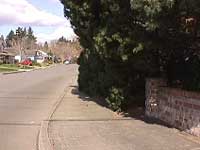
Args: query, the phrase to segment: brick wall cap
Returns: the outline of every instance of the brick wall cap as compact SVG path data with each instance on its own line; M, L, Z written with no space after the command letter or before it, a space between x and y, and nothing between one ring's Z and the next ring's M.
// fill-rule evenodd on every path
M178 88L164 87L165 86L161 87L162 90L167 91L168 94L173 96L177 96L187 98L195 99L200 100L200 92L197 92L189 91Z
M146 78L146 81L166 81L166 79L160 78Z

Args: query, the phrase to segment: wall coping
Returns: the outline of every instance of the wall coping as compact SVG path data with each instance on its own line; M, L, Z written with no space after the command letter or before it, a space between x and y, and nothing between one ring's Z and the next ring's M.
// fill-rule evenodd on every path
M169 95L171 95L175 97L181 97L195 99L200 101L200 92L196 92L184 90L179 88L165 87L159 87L162 89L168 92L166 93Z
M168 92L168 95L176 96L181 97L189 98L194 99L196 99L200 101L200 90L199 92L195 91L190 91L179 88L169 87L166 85L166 80L162 78L146 78L146 82L152 81L154 82L158 82L162 81L164 83L160 85L158 85L160 89L164 89L163 90Z

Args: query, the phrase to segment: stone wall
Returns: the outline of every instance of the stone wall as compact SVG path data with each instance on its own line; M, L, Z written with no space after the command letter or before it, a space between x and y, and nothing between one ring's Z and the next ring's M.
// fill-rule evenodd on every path
M200 93L192 92L190 92L178 89L170 88L166 87L166 82L161 79L147 79L146 84L146 110L145 112L147 116L159 119L174 127L200 137Z

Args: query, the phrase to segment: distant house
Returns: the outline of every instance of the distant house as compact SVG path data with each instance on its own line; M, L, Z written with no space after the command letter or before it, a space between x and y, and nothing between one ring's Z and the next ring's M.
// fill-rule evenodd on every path
M15 56L15 60L19 62L24 61L26 59L32 59L30 60L35 61L35 50L23 50L22 52L21 50L21 55L19 55L19 54Z
M11 48L6 48L2 53L0 50L0 63L2 62L6 63L10 62L8 63L20 62L26 59L31 59L31 60L36 62L38 63L42 63L46 60L47 60L52 56L49 56L46 52L39 50L25 50L21 51L21 54L18 53L20 53L19 50Z
M20 62L26 59L27 58L25 54L23 53L25 52L21 52L21 55L17 54L19 55L15 55L15 60L18 62Z
M0 51L0 63L7 64L14 64L15 62L15 56L12 54L6 51L2 51L1 53Z
M22 57L20 55L16 55L15 58L16 62L21 62L22 61Z
M26 50L25 53L25 59L27 59L27 58L31 60L31 61L35 61L35 57L36 53L35 51L37 50Z
M32 61L35 61L35 57L33 56L28 56L26 57Z
M5 48L4 51L8 52L8 53L13 55L14 60L15 64L17 62L21 62L22 59L20 55L19 54L19 50L16 48Z
M38 63L43 63L44 61L49 59L49 55L45 52L40 50L36 50L35 53L34 60Z

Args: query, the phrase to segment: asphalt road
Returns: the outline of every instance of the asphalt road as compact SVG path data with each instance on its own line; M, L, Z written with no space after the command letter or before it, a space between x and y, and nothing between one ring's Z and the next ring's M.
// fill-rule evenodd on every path
M42 121L48 119L49 114L54 105L63 93L66 87L69 87L72 77L77 74L78 65L60 65L55 67L47 69L17 74L4 75L0 74L0 142L0 150L38 150L38 138L40 127Z

